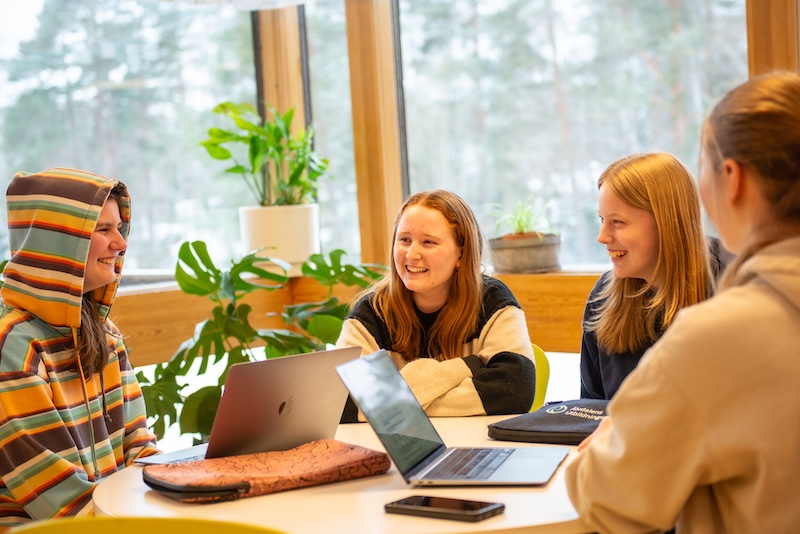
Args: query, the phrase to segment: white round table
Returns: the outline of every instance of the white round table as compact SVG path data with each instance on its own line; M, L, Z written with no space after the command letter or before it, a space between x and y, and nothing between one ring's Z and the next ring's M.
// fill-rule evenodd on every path
M545 487L464 487L414 488L407 485L394 466L386 474L360 479L233 501L209 504L184 504L162 496L143 484L141 467L135 466L124 469L101 482L95 490L93 499L97 515L168 517L182 516L248 523L272 528L295 534L316 533L397 534L489 532L496 533L544 532L559 533L587 532L568 497L563 477L564 464ZM383 504L415 494L430 495L505 503L506 508L503 514L476 523L388 514L384 513ZM487 424L509 416L493 417L433 418L433 422L447 446L509 446L508 442L490 440L487 435ZM339 426L335 439L380 450L384 450L370 426L360 423ZM513 446L547 446L518 443Z

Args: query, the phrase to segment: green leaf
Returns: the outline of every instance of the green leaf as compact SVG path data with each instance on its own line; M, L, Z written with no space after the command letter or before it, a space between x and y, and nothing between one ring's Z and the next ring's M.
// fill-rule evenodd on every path
M226 324L229 320L222 309L216 308L212 311L212 319L203 321L196 326L194 336L181 344L178 350L173 356L170 364L177 361L180 366L177 374L182 375L186 374L195 360L200 357L200 366L197 374L203 374L207 369L209 357L216 355L222 357L227 350L225 346L226 336L224 335Z
M342 249L336 249L329 254L330 263L326 262L325 257L320 254L314 254L301 266L302 274L315 279L323 286L332 288L335 284L342 284L346 286L357 286L365 288L383 277L387 269L385 266L374 264L352 265L342 263L342 257L346 254Z
M164 373L165 366L157 365L154 371L154 379L152 384L140 370L137 374L137 378L141 385L142 394L145 404L147 417L154 419L151 428L158 439L162 439L167 428L178 421L177 406L184 402L179 391L185 386L179 386L175 379L175 375L171 373Z
M214 294L220 288L221 272L216 267L207 252L206 244L200 240L192 242L185 242L181 244L176 265L175 278L182 290L188 294L203 296Z
M214 113L223 114L227 116L234 116L241 115L245 116L252 115L258 115L257 109L249 103L235 103L227 101L217 105L213 110Z
M186 398L179 418L181 433L199 433L204 436L208 436L210 434L221 396L221 392L222 388L218 386L207 386L193 393Z
M295 354L324 349L324 347L317 343L312 339L292 331L284 329L271 329L269 330L257 330L257 337L266 343L265 351L268 358Z
M323 343L328 344L335 344L341 332L344 320L342 318L329 315L315 315L309 319L307 330L309 334L315 337Z
M243 174L249 172L246 168L241 165L237 165L227 169L224 171L225 173L238 174Z
M291 264L281 259L258 255L263 249L259 249L248 254L233 265L230 271L231 281L237 291L244 291L249 292L256 289L263 289L272 290L281 288L290 280L286 274L291 268ZM275 273L274 268L280 269L282 273ZM245 275L251 275L248 279Z
M231 118L237 126L243 130L250 132L257 131L258 125L248 120L241 116L237 115L230 115Z
M230 151L223 147L213 144L201 143L204 147L209 155L213 158L219 160L224 160L231 159L232 155Z
M208 143L218 144L223 143L229 141L236 140L240 137L235 133L231 131L219 128L211 127L208 131L209 138L207 141L201 142L202 146Z
M323 302L309 303L303 303L295 305L288 305L284 307L284 312L281 314L285 323L296 326L303 330L307 330L310 320L314 317L320 315L330 315L341 319L345 319L349 311L349 306L346 304L341 304L336 297L332 297Z

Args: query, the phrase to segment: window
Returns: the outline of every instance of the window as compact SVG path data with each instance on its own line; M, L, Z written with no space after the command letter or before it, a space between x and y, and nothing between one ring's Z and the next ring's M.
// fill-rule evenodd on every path
M256 102L250 13L219 5L199 6L151 0L111 0L46 2L31 0L5 4L0 29L0 82L4 88L0 100L0 179L4 187L18 169L33 172L56 166L76 167L123 180L130 188L134 218L125 273L135 269L172 269L180 241L200 239L210 242L213 254L227 258L237 252L229 235L238 235L238 205L252 203L246 186L238 177L222 176L224 164L212 161L198 144L217 119L210 110L223 100Z
M601 0L400 0L400 20L411 191L442 187L462 195L473 208L487 237L494 237L493 203L511 207L529 195L543 200L551 225L562 234L562 265L606 262L604 251L597 243L596 179L610 162L634 152L659 150L673 153L696 173L700 125L709 108L724 92L748 78L744 0L687 0L672 2Z

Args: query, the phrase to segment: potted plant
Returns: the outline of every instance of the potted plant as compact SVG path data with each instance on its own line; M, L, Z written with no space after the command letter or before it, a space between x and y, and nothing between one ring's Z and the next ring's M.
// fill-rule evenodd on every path
M312 254L319 252L319 209L315 201L319 178L328 177L329 161L313 150L313 127L292 132L293 107L283 115L267 103L265 117L261 116L255 107L247 103L222 102L213 109L214 113L222 115L232 121L229 129L214 127L208 129L208 138L200 143L213 159L234 163L224 172L241 176L253 194L258 205L254 207L244 206L239 209L241 234L246 251L267 247L273 249L271 253L291 264L290 275L298 275L301 263Z
M500 205L496 206L494 212L497 222L495 231L499 236L488 240L495 271L501 273L532 273L559 270L560 236L553 232L544 214L544 206L529 199L519 202L512 210Z
M381 277L385 268L378 265L351 265L342 263L343 250L334 250L327 259L320 254L313 254L302 266L303 275L313 278L329 290L325 301L286 305L281 315L286 329L256 329L250 322L251 306L241 302L242 297L254 291L270 291L281 288L288 280L285 271L290 265L279 259L261 256L255 251L232 263L230 269L223 271L215 266L203 241L184 242L180 248L175 274L176 280L184 293L209 298L214 304L210 316L196 326L193 336L182 343L169 362L155 366L152 379L140 372L136 375L141 384L148 417L153 419L152 428L160 439L168 427L177 422L182 433L197 433L204 439L210 432L228 369L236 363L325 349L337 339L350 307L333 296L333 287L338 284L365 287ZM221 363L222 371L217 383L184 396L182 390L189 374L200 375L209 371L209 365ZM284 270L283 274L274 272L274 266Z

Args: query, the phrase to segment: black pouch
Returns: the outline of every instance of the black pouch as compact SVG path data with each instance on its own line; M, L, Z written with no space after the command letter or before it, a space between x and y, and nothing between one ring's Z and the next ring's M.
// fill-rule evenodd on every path
M597 428L601 420L606 414L606 408L608 401L603 399L579 399L547 404L536 411L487 425L489 438L498 440L539 443L570 445L577 445Z

